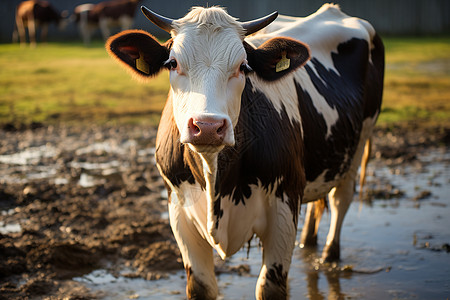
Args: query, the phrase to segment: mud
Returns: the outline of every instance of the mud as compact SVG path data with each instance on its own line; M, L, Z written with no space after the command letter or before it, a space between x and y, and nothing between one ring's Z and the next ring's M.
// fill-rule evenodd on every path
M182 270L182 261L167 219L167 196L153 159L156 129L152 127L136 126L47 126L38 123L28 126L4 125L0 133L0 299L101 299L103 294L91 289L81 280L73 280L98 270L104 270L113 276L149 280L163 279ZM418 154L437 149L448 153L450 142L450 129L434 128L423 129L410 125L401 127L379 128L375 132L372 156L375 163L401 170L398 166L424 164L417 159ZM404 191L388 182L380 182L365 189L364 200L402 198ZM244 264L237 267L220 266L217 273L244 276L249 273L248 267ZM422 190L417 192L415 201L419 202L432 196L431 192ZM428 244L418 241L418 247L433 248ZM448 244L443 244L438 250L448 252Z

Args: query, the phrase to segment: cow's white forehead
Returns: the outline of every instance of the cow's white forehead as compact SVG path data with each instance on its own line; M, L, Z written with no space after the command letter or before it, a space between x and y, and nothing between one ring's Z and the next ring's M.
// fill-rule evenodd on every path
M198 7L193 7L191 11L184 17L180 19L174 21L172 25L173 31L171 32L175 35L179 34L183 30L192 27L201 27L207 25L212 29L223 28L234 28L236 32L240 35L243 41L244 35L244 30L236 18L231 17L223 8L219 7L212 7L208 8Z
M232 69L245 58L245 52L242 43L244 36L242 27L236 19L228 15L224 9L216 7L210 8L195 8L183 18L175 21L174 24L172 34L174 41L172 48L172 53L184 69L194 73L196 69L209 68L213 68L225 72Z

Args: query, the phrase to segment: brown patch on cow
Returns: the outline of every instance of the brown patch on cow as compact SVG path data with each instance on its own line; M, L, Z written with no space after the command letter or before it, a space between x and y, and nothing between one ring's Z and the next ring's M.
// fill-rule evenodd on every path
M198 182L204 190L206 183L203 174L203 170L201 158L188 147L180 143L180 134L175 122L173 114L173 107L171 95L170 94L162 113L157 135L156 144L156 159L161 171L164 175L174 186L179 186L184 180L192 184Z
M88 16L88 21L93 22L98 22L102 18L110 18L116 20L123 16L134 17L136 10L140 0L118 0L114 1L107 1L101 2L97 4L89 11Z
M74 12L75 20L77 23L81 21L81 14L83 11L86 13L87 23L94 25L98 25L101 18L106 18L117 20L123 16L127 16L133 18L140 0L119 0L117 1L107 1L101 2L97 4L82 4L75 7ZM89 5L89 9L85 10L88 7L85 5Z
M255 49L244 41L244 47L247 53L247 60L252 69L256 72L258 76L268 81L274 81L294 71L300 67L304 66L310 57L310 51L307 45L294 39L284 37L282 38L272 38L264 43L256 49ZM289 60L289 65L285 65L285 67L281 69L277 69L277 64L286 60Z
M100 28L103 38L106 39L111 35L112 28L119 26L123 30L131 29L134 17L140 0L109 0L94 4L88 3L79 5L74 9L74 13L72 17L78 25L84 42L87 46L89 44L94 30Z

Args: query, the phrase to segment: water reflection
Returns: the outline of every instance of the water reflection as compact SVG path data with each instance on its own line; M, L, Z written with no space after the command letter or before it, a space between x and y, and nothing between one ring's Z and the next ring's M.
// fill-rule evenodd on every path
M324 264L320 262L320 257L318 253L320 253L317 248L304 248L297 252L296 258L300 261L302 261L301 270L305 275L306 283L306 298L316 300L329 299L333 300L338 299L345 299L347 295L342 292L341 285L341 278L349 279L352 277L352 273L347 267L341 267L338 263L332 264L328 263ZM326 287L328 287L327 293L320 282L324 277L326 280ZM295 295L291 292L291 299L302 299L302 295Z

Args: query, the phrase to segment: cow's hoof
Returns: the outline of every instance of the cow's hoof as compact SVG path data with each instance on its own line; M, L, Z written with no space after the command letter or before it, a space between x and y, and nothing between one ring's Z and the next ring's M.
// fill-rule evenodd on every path
M268 286L264 286L261 288L261 292L255 297L259 300L268 300L272 299L283 300L288 299L287 297L287 293L286 286L277 286L272 285Z
M205 284L197 279L190 268L187 268L187 283L186 290L187 298L191 300L213 300L217 298L217 292L218 294L217 288L210 288Z
M322 253L321 261L324 262L336 262L340 260L340 248L339 244L331 243L333 244L327 245L325 246Z
M274 264L271 268L267 270L266 274L258 279L255 296L257 300L268 300L272 299L283 300L288 298L287 287L287 279L288 273L283 271L283 266L280 264Z
M307 236L302 236L299 244L300 248L316 248L317 246L317 235L305 235Z

